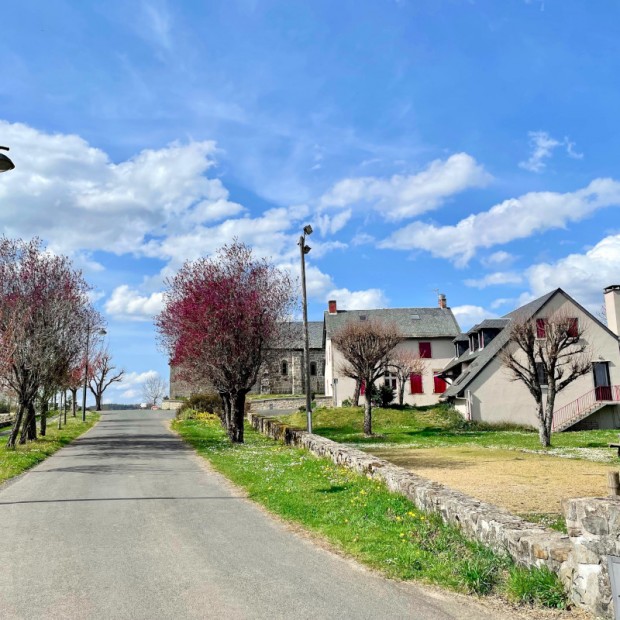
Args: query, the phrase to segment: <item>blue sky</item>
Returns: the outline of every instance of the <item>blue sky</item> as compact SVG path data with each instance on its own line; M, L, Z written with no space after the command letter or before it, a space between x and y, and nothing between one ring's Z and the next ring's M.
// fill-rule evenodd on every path
M121 0L68 2L23 1L2 6L3 61L0 65L0 144L8 144L17 169L0 177L0 223L8 236L41 236L52 250L70 254L94 287L95 301L108 320L110 348L117 362L129 372L127 382L108 394L112 400L140 401L140 384L149 373L168 374L165 356L157 349L151 319L161 306L163 282L184 260L207 254L236 236L293 273L298 269L297 238L304 223L313 224L308 274L311 318L320 319L328 298L337 298L340 308L434 306L437 290L445 293L464 330L485 316L503 315L525 301L560 285L595 312L601 307L603 286L620 282L620 228L616 209L620 206L619 135L620 4L571 0L446 0L286 1L237 0L213 1Z

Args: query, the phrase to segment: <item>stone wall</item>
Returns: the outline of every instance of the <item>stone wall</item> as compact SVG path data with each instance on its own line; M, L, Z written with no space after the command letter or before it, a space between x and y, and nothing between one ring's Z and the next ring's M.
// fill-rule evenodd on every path
M249 401L251 404L251 411L274 409L272 410L285 410L296 409L302 406L305 406L305 397L298 397L296 398L259 399ZM318 407L332 405L332 397L318 396L314 398Z
M465 494L419 476L405 469L372 455L316 435L292 428L274 419L250 413L249 420L254 429L274 439L307 449L318 456L330 458L333 462L385 483L389 489L410 499L419 509L440 514L444 521L457 526L470 538L475 539L499 552L506 552L519 564L527 567L546 566L559 575L573 603L599 616L612 617L611 593L607 571L607 555L620 555L620 499L601 499L591 498L568 500L565 506L569 536L530 523L500 508L473 498Z

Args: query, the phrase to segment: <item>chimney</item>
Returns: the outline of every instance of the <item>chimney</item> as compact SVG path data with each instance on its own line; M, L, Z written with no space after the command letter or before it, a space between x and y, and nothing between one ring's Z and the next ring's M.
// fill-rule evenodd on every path
M606 312L607 322L609 329L617 335L620 335L620 285L611 285L604 289L605 308Z
M447 304L446 295L442 293L441 292L438 296L438 302L439 308L443 309L447 309Z
M337 314L337 304L336 300L329 300L328 303L328 313L331 314Z

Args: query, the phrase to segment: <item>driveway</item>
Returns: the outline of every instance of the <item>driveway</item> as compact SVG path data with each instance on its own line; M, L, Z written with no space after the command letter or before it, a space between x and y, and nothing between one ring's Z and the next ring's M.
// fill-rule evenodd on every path
M313 544L269 516L236 492L222 477L214 473L166 426L170 412L125 411L104 413L94 429L0 491L0 521L2 528L0 555L0 612L1 618L64 619L252 618L337 619L393 618L481 620L513 617L490 610L471 599L387 580Z

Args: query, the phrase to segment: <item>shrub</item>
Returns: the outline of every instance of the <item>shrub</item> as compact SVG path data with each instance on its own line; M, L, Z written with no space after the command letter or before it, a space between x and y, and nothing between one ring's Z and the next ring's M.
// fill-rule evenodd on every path
M516 566L510 570L507 586L508 595L514 600L523 603L536 604L548 607L562 609L566 607L567 599L565 591L557 575L545 566L538 568L527 568Z
M8 401L0 399L0 414L3 414L10 413L10 406L8 402Z
M353 404L352 400L347 398L348 399L343 400L342 403L342 407L351 407Z
M187 399L187 405L191 408L199 411L211 413L221 413L222 409L222 402L221 398L217 392L212 391L193 394Z
M395 392L393 388L387 385L383 384L377 388L373 386L371 393L371 399L372 403L376 406L385 408L389 406L392 401L394 400Z

